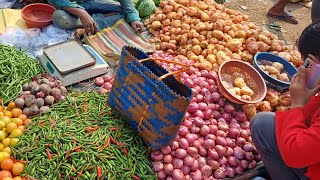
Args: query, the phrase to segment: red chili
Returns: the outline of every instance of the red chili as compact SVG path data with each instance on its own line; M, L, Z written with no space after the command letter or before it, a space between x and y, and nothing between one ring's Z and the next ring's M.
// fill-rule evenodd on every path
M118 127L114 127L110 129L113 131L116 131L120 128Z
M52 159L52 157L50 152L47 148L46 151L46 152L49 159Z
M138 176L134 175L132 175L132 179L136 180L140 180L140 178Z
M111 142L118 145L123 146L126 144L124 143L117 142L112 136L110 138Z
M76 110L76 117L79 117L79 113L77 109Z
M128 158L128 150L125 148L123 148L124 155L125 154Z
M71 149L70 151L70 149L66 152L65 156L65 160L66 159L69 157Z
M100 166L98 166L97 169L97 175L98 179L100 179L102 175L102 170Z

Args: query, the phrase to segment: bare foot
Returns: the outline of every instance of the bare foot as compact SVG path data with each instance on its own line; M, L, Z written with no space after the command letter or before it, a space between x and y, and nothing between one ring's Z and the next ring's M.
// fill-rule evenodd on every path
M281 14L272 12L269 10L267 14L267 16L275 18L292 24L297 24L300 22L296 19L298 18L296 18L290 14L286 12L282 13Z
M86 33L84 28L79 28L75 30L75 34L74 35L76 39L80 39L82 35L84 35Z

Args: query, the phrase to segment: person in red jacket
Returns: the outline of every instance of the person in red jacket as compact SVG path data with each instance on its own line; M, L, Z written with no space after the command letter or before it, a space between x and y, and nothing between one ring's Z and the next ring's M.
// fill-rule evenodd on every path
M320 180L320 96L316 96L320 89L319 84L313 89L309 89L305 86L307 77L305 67L300 67L297 74L292 77L291 84L289 89L292 102L291 109L286 111L278 112L262 112L253 117L250 123L251 127L251 136L256 148L259 153L266 168L273 180L298 180L303 179ZM310 57L315 63L320 64L320 23L310 25L302 32L297 45L303 59Z

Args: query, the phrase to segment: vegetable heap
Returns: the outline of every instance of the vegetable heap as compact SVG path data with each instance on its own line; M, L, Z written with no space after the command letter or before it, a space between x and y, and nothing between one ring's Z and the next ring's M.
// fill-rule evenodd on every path
M253 63L253 57L258 52L265 52L270 51L280 56L289 61L298 67L302 64L301 56L298 51L288 48L285 44L283 40L279 40L277 36L259 27L250 21L247 15L243 15L238 11L232 10L225 7L210 0L199 1L195 0L172 0L168 1L161 1L158 9L144 23L154 36L149 42L155 43L157 50L162 50L174 55L182 55L195 62L195 66L201 70L213 70L217 72L219 66L225 61L233 59Z
M31 82L27 83L22 86L23 90L20 94L20 97L15 100L15 105L20 108L24 108L23 113L28 116L32 116L41 113L46 113L50 111L50 106L57 102L63 101L62 102L66 101L66 97L68 93L66 87L62 86L60 81L53 77L47 74L42 74L32 78Z
M112 82L113 84L114 77L108 74L105 74L105 75L98 77L96 77L94 81L95 85L96 85L101 88L99 88L99 93L101 94L105 94L109 93L112 87Z
M41 179L60 179L64 178L91 179L149 179L157 179L151 168L151 163L147 156L148 149L140 137L136 135L133 129L123 120L110 112L110 108L105 104L107 96L94 93L87 93L81 94L69 93L67 100L51 107L51 111L41 116L36 116L17 145L13 150L15 157L27 162L25 168L24 175L27 177Z
M24 161L20 161L15 159L11 157L12 153L11 148L13 148L19 141L20 136L22 136L25 129L27 125L31 120L26 118L28 117L23 114L21 109L17 108L13 102L10 102L7 107L5 106L0 106L0 168L1 166L0 173L0 179L3 179L7 177L16 180L22 180L20 176L24 169Z
M0 98L2 98L4 104L6 104L17 97L17 95L21 92L23 84L27 82L33 77L41 73L42 69L39 63L38 63L32 58L22 51L20 51L15 48L11 46L0 44Z
M192 66L188 71L180 74L181 81L191 87L194 95L193 99L185 116L185 119L180 128L177 136L173 143L157 151L151 152L151 157L154 161L153 168L157 173L159 179L222 179L226 177L232 177L243 174L246 170L256 168L256 163L260 161L260 157L257 152L254 146L250 135L249 122L245 114L240 107L236 107L222 96L219 91L216 83L217 75L214 71L200 70ZM165 59L171 59L192 65L193 61L174 56L159 52L152 55L154 57L161 57ZM166 64L161 64L172 72L178 70L182 67Z

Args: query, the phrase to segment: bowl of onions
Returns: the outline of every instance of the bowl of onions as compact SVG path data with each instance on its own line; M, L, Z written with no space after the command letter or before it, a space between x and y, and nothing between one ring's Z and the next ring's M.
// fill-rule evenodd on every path
M226 98L232 102L239 104L253 104L261 101L266 97L267 88L265 82L263 78L257 70L248 63L241 61L235 60L227 61L220 65L218 75L218 87L220 91Z

